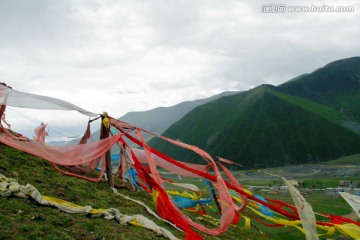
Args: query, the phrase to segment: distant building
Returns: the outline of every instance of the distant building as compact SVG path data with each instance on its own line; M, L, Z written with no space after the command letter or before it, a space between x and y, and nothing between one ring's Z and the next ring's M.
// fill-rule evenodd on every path
M345 180L339 182L339 187L350 187L350 182L348 181L343 181Z

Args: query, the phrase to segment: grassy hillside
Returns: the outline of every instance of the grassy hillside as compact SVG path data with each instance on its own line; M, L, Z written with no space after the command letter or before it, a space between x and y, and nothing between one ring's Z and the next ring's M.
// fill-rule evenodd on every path
M274 94L280 98L291 103L296 105L304 109L322 117L330 121L337 123L341 123L347 120L348 119L339 112L325 105L320 104L310 100L294 96L291 96L280 92L274 91L273 92Z
M327 162L327 164L345 164L360 165L360 154L354 154L356 155L352 155L344 157L334 160Z
M294 81L290 81L279 86L281 90L289 94L307 98L329 106L334 108L338 111L358 121L360 120L360 57L354 57L352 58L344 59L333 62L311 73L298 78Z
M0 239L145 239L165 239L148 230L131 225L123 226L113 220L95 219L79 214L71 214L63 212L55 208L42 206L29 199L18 198L14 197L0 197L1 220L0 229ZM142 214L155 222L160 226L169 230L176 236L182 239L184 235L168 225L154 218L138 205L113 194L105 182L94 183L65 176L59 173L45 161L33 156L18 151L0 144L0 172L8 177L15 178L23 185L29 183L36 187L44 196L49 196L59 198L82 206L89 205L95 208L116 208L123 214L131 215L138 214ZM264 239L266 238L253 231L243 231L239 228L231 227L226 233L218 237L209 236L202 234L205 239L233 239L240 235L250 239ZM132 198L143 201L155 211L151 196L144 192L135 193L121 188L120 192Z
M336 111L326 106L310 101L278 92L275 87L264 85L246 92L223 98L196 108L162 134L168 137L178 139L187 143L195 145L207 151L214 156L220 156L240 163L247 167L266 167L287 164L310 163L323 161L360 152L360 136L354 132L339 125L338 122L344 121L344 117ZM195 162L199 158L189 151L177 148L155 138L149 144L175 158Z

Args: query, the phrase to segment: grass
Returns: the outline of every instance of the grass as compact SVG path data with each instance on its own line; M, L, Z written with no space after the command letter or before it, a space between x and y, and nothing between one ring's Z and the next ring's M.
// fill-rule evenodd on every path
M342 164L355 165L359 165L360 163L360 154L355 154L350 156L342 157L338 159L327 162L326 164L333 165Z
M325 191L312 191L310 194L306 195L306 201L310 203L312 207L314 212L319 214L324 213L338 215L347 215L353 211L343 198L339 197L330 197L323 192ZM295 239L305 239L304 235L297 230L292 228L267 228L262 230L274 239L290 240ZM273 199L281 200L288 203L293 204L293 200L289 194L271 194L262 192L261 195L266 198ZM332 239L336 239L341 236L339 234L329 237ZM317 220L322 220L323 218L321 216L317 215ZM345 237L340 239L352 239Z
M280 92L274 91L274 94L283 99L289 102L299 106L307 110L323 117L331 121L336 122L340 122L345 120L344 116L343 116L337 111L325 105L323 105L307 99L289 95Z
M306 201L310 203L314 212L320 214L324 213L343 216L347 217L352 216L354 212L344 199L339 196L331 196L326 194L324 189L320 190L311 189L306 191L305 195ZM305 235L296 229L289 227L273 228L262 225L253 220L252 223L270 238L275 239L289 240L296 239L305 239ZM310 178L303 180L308 186L313 185L316 187L337 187L340 180L352 180L359 179L355 177L351 178L328 178L324 177L322 178ZM276 199L294 205L294 203L290 194L286 194L279 191L275 194L274 192L270 193L256 188L252 190L254 194L260 195L268 199ZM239 182L248 189L251 186L264 186L269 187L270 185L273 187L284 185L281 180L265 179L259 179L255 180L243 180ZM237 178L246 177L248 172L252 176L258 172L254 170L234 172L234 174ZM182 180L187 183L195 184L196 186L201 187L203 183L192 179L183 178ZM266 172L275 172L279 174L284 171L284 168L278 167L279 168L265 169L262 171ZM338 234L330 237L333 239L350 239L338 233ZM317 214L317 220L324 221L324 218ZM170 179L174 180L178 177L169 175ZM300 192L304 192L304 189L298 188ZM242 221L238 225L243 226ZM250 232L254 232L254 229L250 229ZM318 164L315 165L318 169Z
M0 239L98 239L144 239L163 239L150 230L130 225L123 226L116 222L103 219L96 219L80 214L69 214L54 208L39 205L30 199L11 197L0 197L1 220L0 229ZM130 215L141 214L152 220L160 226L169 230L180 239L184 238L184 234L171 227L167 224L157 220L150 215L140 206L113 194L105 181L94 183L66 176L59 173L46 161L0 144L0 172L10 178L16 178L21 185L29 183L36 187L44 195L59 198L82 206L89 205L95 208L116 208L123 214ZM218 237L201 234L206 239L235 239L242 235L244 239L263 240L267 238L256 232L243 230L231 226L228 231ZM150 195L144 192L134 193L123 188L118 191L132 198L142 201L155 211L155 207ZM211 224L203 223L210 228L215 228Z
M245 186L261 186L268 187L277 186L281 186L283 184L281 180L245 180L240 182Z
M1 197L0 202L1 217L0 232L0 239L135 239L163 239L150 230L130 225L123 226L116 222L103 219L96 219L79 214L69 214L54 208L42 206L29 199L10 197ZM142 214L154 221L160 226L169 230L180 239L184 238L183 234L166 224L153 218L141 207L130 201L125 201L121 197L114 195L105 182L94 183L65 176L59 173L47 162L36 157L18 151L0 144L0 172L9 177L18 179L20 184L32 183L43 195L59 198L80 205L89 205L95 208L117 208L121 213L129 215ZM251 222L270 237L259 234L253 227L248 230L241 230L243 219L237 227L232 227L226 232L218 237L201 234L206 239L236 239L240 238L256 240L273 239L304 239L304 235L297 230L289 228L279 228L275 229L263 226L253 221ZM352 210L342 198L330 198L318 191L314 191L305 197L312 205L315 212L324 212L339 215L348 214ZM154 210L155 208L150 195L144 192L134 193L124 189L119 189L121 193L133 198L144 202ZM278 180L265 180L240 181L242 184L267 186L281 184ZM268 194L260 191L254 193L259 194L267 198L278 199L293 204L290 195L278 194ZM204 183L191 179L183 178L181 182L196 184L200 189ZM321 179L323 185L338 183L338 179ZM176 175L165 174L168 178L176 180ZM215 227L207 223L202 223L211 229ZM236 172L237 177L242 176L243 172ZM308 179L308 181L321 181L318 179ZM194 220L197 215L189 214ZM253 175L257 171L251 171ZM178 190L176 186L171 187Z
M6 198L0 198L0 206L2 214L2 218L0 227L1 235L0 239L115 239L153 239L157 237L155 233L139 227L131 226L122 226L114 221L109 221L102 219L95 219L84 216L80 214L68 214L54 208L40 206L32 200L12 197ZM44 195L58 198L75 203L79 205L89 205L95 208L108 208L113 207L118 209L124 214L132 215L135 214L142 214L147 216L147 213L139 206L115 196L105 182L101 182L97 184L82 180L65 176L57 172L45 161L9 148L1 145L1 152L0 156L1 166L1 173L9 177L18 179L19 183L23 185L30 183L33 185ZM127 191L126 195L150 202L148 195L142 192L137 194ZM156 222L161 226L166 227L162 222ZM174 232L179 238L183 234Z
M323 213L327 213L331 212L331 214L340 215L345 215L351 213L352 209L346 202L343 198L339 197L330 197L323 192L325 191L312 191L305 196L307 202L311 204L314 212ZM285 202L293 204L293 200L289 194L277 194L261 193L263 197L273 199L281 200Z
M306 187L313 188L334 188L339 187L339 182L342 181L356 182L356 184L360 184L359 179L358 177L338 177L336 178L320 178L322 179L316 178L303 180L302 185Z

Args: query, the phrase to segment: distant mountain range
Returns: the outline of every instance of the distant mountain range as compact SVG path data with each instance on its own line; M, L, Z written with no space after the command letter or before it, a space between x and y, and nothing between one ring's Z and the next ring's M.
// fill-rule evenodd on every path
M234 91L228 91L212 96L208 98L191 101L182 102L173 106L167 107L160 107L146 111L130 112L126 114L119 118L119 120L129 123L133 125L147 130L154 133L159 134L163 132L168 128L174 123L181 119L186 114L198 106L208 103L225 96L233 95L240 92Z
M360 129L359 125L360 115L360 57L354 57L333 62L309 74L304 74L279 86L262 85L248 91L222 97L216 100L197 106L163 132L162 135L195 145L207 151L213 156L220 156L242 164L247 168L277 166L287 164L310 163L325 161L360 152ZM149 144L159 150L177 159L192 162L197 162L199 157L187 150L180 149L158 139L152 139Z
M182 118L186 114L195 108L200 105L205 104L225 96L233 95L234 94L239 93L239 91L228 91L207 98L191 101L187 101L168 107L159 107L151 110L143 111L131 112L127 113L118 119L133 125L134 126L144 129L156 134L160 134L168 128L174 123ZM100 133L99 129L92 133L94 139L99 139ZM71 145L77 144L80 140L80 138L71 141L66 144ZM148 140L151 138L151 135L144 134L145 139ZM129 144L134 147L136 145ZM60 143L54 142L56 144Z
M250 90L242 92L226 92L204 99L185 102L169 107L162 107L140 112L130 112L118 119L154 133L159 134L197 146L207 151L214 157L219 156L240 163L247 168L277 166L289 164L312 163L331 160L343 156L360 153L360 56L336 61L329 64L310 73L305 73L278 86L262 85ZM200 161L199 157L191 152L166 143L159 139L150 139L151 135L145 135L150 145L176 159L192 162ZM94 132L94 139L98 138L99 132Z

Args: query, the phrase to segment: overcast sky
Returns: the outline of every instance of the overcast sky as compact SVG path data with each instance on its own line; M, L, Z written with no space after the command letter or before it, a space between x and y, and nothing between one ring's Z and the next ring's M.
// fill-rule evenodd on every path
M177 0L127 0L0 0L0 82L5 82L16 90L60 98L93 112L108 111L111 116L119 117L130 111L140 111L162 106L169 106L188 100L203 98L228 90L246 90L265 83L277 85L301 74L310 72L332 61L360 55L360 0L321 0L311 1L229 0ZM349 13L311 12L289 12L287 8L294 5L303 6L353 6L355 11ZM67 117L59 122L49 119L58 127L71 128L76 132L77 118ZM287 4L284 13L264 13L267 9L265 4ZM9 118L14 117L17 111L28 114L21 109L12 109L8 111ZM42 120L44 116L40 114L33 117L33 122ZM46 113L54 117L59 115Z

